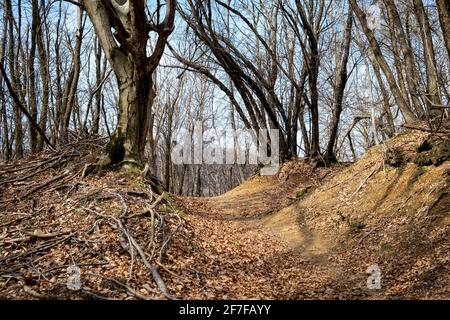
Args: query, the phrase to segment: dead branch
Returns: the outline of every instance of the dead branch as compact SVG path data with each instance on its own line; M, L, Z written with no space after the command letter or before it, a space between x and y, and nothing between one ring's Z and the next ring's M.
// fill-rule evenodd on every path
M38 185L30 190L20 197L21 200L28 197L29 196L42 189L52 184L53 183L66 177L70 174L68 173L70 172L66 171L65 172L50 179L43 183Z
M381 165L379 165L375 167L371 172L364 180L359 186L356 190L350 197L351 198L361 190L361 189L364 185L372 176L375 172L381 168Z
M58 232L54 233L44 234L37 232L32 233L27 236L18 238L3 240L5 241L0 242L0 246L20 242L30 241L36 239L48 239L56 237L70 233L66 231L67 232Z
M0 262L8 261L27 256L34 253L46 250L57 245L66 241L74 235L73 233L72 233L67 236L56 240L51 240L39 246L25 252L9 255L0 259Z
M415 130L425 132L435 133L442 134L450 134L450 130L438 130L438 131L425 127L424 127L406 123L401 126L407 129Z
M0 224L0 228L3 227L5 227L20 221L30 216L28 215L29 216L25 216L14 219L11 221L4 223Z
M132 246L136 249L144 264L149 270L161 293L163 293L166 298L173 300L174 298L169 294L166 286L164 282L159 273L158 268L152 265L148 260L145 253L141 247L134 238L133 238L125 227L120 219L112 216L104 215L100 213L88 208L84 208L86 211L91 212L101 217L106 219L110 219L114 221L119 231L125 235L130 241Z
M99 274L95 273L84 273L87 275L95 276L112 282L126 289L128 294L130 294L140 299L145 300L155 300L155 298L141 294L132 288L128 285L121 282L116 279ZM153 290L145 288L147 290L151 292L158 293Z

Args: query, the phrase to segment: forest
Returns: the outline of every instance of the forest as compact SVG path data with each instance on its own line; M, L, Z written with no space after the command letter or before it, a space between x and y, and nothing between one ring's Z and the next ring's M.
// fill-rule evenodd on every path
M220 299L449 299L450 273L450 0L0 0L0 299Z

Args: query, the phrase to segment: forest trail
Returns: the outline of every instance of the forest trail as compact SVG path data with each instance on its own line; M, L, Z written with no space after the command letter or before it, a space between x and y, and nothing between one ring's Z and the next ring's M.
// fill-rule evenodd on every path
M269 199L261 198L262 194L255 194L254 198L238 201L221 197L215 198L196 198L182 199L191 214L187 218L194 228L199 241L203 244L209 267L203 275L206 280L204 290L208 293L206 298L230 299L297 299L323 296L325 290L322 281L327 278L326 255L311 254L306 247L316 240L311 234L302 233L291 217L282 222L274 223L268 223L265 217L253 217L245 214L249 211L258 209L267 204ZM321 260L313 259L320 256L326 258Z
M293 201L291 194L302 188L302 184L294 183L280 183L275 177L256 177L237 188L219 197L203 198L181 198L180 200L189 213L187 220L191 223L210 254L211 273L206 276L207 292L214 291L211 297L218 298L259 299L295 299L321 297L331 297L334 291L323 283L337 276L326 267L328 247L326 241L319 235L297 222L297 215L288 210L273 213L276 207Z
M191 207L189 211L194 215L212 221L218 220L235 222L245 229L265 233L272 236L294 251L300 252L305 256L313 256L325 254L328 250L326 240L321 236L301 223L302 214L296 207L291 205L296 199L296 193L309 187L309 183L301 182L280 183L275 177L256 177L237 188L223 195L215 197L193 198L184 199Z
M418 167L409 160L399 168L382 167L387 149L398 150L407 158L411 159L417 144L424 136L420 135L399 137L387 145L374 148L358 163L331 168L313 169L301 159L286 164L278 175L273 177L254 177L222 196L207 198L179 198L188 213L186 218L193 226L205 252L209 252L209 266L203 276L206 280L205 287L211 298L258 299L303 299L308 298L331 299L363 299L413 297L449 297L450 280L449 265L449 177L450 162L430 167ZM383 272L383 290L367 289L367 270L373 264L380 265ZM394 247L402 247L402 257L397 252Z

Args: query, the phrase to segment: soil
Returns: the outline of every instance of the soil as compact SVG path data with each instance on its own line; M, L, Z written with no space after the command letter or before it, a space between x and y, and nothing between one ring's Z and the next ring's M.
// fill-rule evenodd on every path
M339 165L329 168L313 168L306 159L295 159L285 164L277 175L269 177L256 176L222 196L210 198L177 197L165 194L162 200L149 189L139 172L110 171L82 177L83 164L96 160L92 147L80 150L80 145L60 151L61 159L52 154L42 154L26 161L0 166L0 227L0 297L26 299L165 299L170 298L193 299L450 299L450 212L449 208L450 164L448 160L424 166L414 162L418 154L431 151L419 147L429 136L424 133L407 133L369 150L363 158L354 164ZM67 268L74 265L81 269L81 290L70 290L67 286ZM368 289L367 281L375 265L380 269L381 289ZM388 149L402 155L400 163L385 162ZM127 233L144 252L148 264L132 249ZM66 165L53 165L54 161L67 158ZM165 294L161 288L158 275L168 289ZM148 263L158 271L151 273ZM118 228L119 219L124 226Z

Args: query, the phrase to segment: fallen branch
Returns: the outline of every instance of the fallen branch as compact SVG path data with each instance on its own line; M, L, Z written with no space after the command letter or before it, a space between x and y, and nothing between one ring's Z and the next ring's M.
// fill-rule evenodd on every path
M140 299L145 300L156 300L155 298L148 296L142 294L132 288L128 285L121 282L113 278L108 277L100 274L94 273L85 273L85 275L89 275L99 277L106 280L110 281L126 289L128 293L133 295ZM149 288L149 290L146 286L145 289L156 294L159 293L155 291Z
M154 217L154 212L153 212L156 207L164 198L164 194L161 194L156 200L156 201L149 206L148 207L147 206L145 211L130 215L123 218L129 219L145 215L149 213Z
M19 238L8 239L1 242L0 241L0 246L20 242L29 241L33 239L48 239L67 234L70 232L61 232L45 234L41 234L37 232L33 232L35 233L30 234L27 236Z
M375 172L381 168L381 165L378 165L378 166L374 168L371 172L364 180L359 186L356 190L350 197L351 198L361 190L361 189L368 180Z
M52 240L47 242L42 245L25 252L15 254L0 258L0 262L8 261L10 260L14 260L21 257L27 256L36 252L42 251L48 249L57 245L64 242L74 235L73 234L73 233L65 237L57 240L56 241Z
M20 221L28 217L30 217L29 215L27 216L20 217L8 222L0 224L0 228L5 227Z
M55 176L57 177L52 178L41 184L33 188L20 197L20 201L21 200L29 196L51 184L68 176L69 174L69 172L67 171L62 174Z
M150 264L150 263L147 259L145 254L141 247L138 244L134 238L130 236L130 238L134 247L135 247L139 254L145 266L149 269L151 273L153 278L158 286L158 287L165 297L172 300L174 299L168 292L166 285L159 273L159 272L158 268Z
M169 294L166 286L162 278L159 273L158 268L152 265L148 260L145 253L135 239L130 235L128 231L124 226L120 219L112 216L104 215L88 208L84 208L84 209L97 215L103 218L109 219L113 220L116 224L119 231L123 233L130 241L132 246L136 249L144 264L149 270L161 293L168 299L174 300L174 298Z

